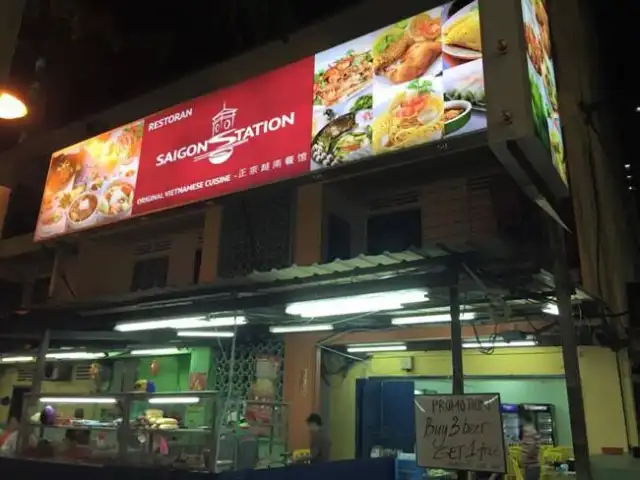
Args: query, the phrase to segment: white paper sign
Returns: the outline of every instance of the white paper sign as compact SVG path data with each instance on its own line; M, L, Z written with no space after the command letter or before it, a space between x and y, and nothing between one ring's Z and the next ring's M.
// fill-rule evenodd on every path
M422 467L461 470L506 473L506 462L499 394L445 395L437 395L415 396L416 442L417 464Z

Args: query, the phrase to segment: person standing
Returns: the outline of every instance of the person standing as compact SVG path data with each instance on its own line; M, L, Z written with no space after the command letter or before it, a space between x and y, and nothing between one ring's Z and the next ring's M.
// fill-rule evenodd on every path
M312 413L306 420L310 435L310 455L307 459L309 463L314 464L328 462L330 459L331 442L323 427L323 422L321 416L316 413Z
M525 480L539 480L541 471L540 460L540 453L541 437L534 423L531 413L522 409L519 413L520 420L522 427L521 443L522 451L521 465L522 465Z

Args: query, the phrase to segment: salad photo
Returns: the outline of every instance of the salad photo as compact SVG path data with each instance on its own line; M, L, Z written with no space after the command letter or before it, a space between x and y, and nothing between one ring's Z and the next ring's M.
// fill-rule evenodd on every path
M548 149L555 168L564 183L568 184L567 170L566 165L559 112L555 71L552 57L549 21L545 0L522 0L522 5L525 39L527 47L527 60L534 126L537 136Z
M456 0L396 22L371 33L316 55L314 59L313 112L311 138L311 170L326 168L368 158L372 156L438 141L450 136L466 135L486 129L487 123L479 5L477 0Z

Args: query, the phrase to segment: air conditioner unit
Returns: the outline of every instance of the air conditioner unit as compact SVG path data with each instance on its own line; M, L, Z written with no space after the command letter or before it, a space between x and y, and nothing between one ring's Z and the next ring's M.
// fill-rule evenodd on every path
M70 365L49 363L45 365L44 380L47 381L72 381L73 367Z

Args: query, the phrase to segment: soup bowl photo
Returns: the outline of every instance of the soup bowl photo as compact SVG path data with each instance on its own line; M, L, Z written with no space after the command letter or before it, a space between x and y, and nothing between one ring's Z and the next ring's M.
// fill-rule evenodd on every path
M463 100L454 100L445 102L444 115L445 125L444 123L445 135L450 134L464 127L469 121L471 117L472 104L470 102Z
M93 193L88 192L80 195L71 203L67 212L67 227L72 230L80 230L88 228L94 225L97 221L98 217L97 213L98 205L98 197Z
M113 221L130 216L134 199L134 188L132 184L121 180L117 180L107 184L103 191L98 208L99 214L105 221Z

